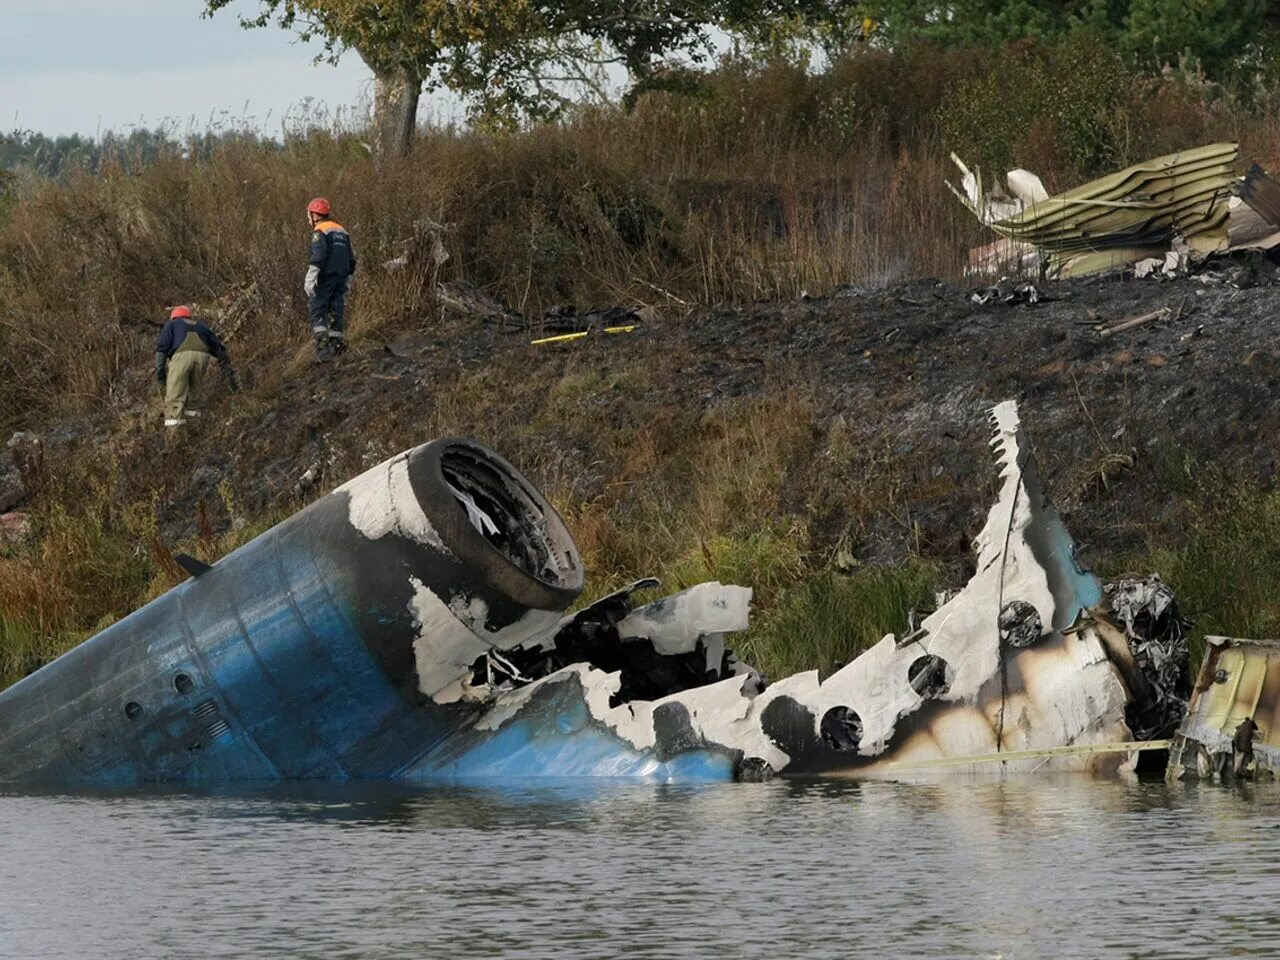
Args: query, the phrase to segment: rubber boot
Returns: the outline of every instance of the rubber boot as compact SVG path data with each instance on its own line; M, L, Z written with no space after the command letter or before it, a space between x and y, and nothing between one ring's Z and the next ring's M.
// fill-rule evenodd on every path
M315 356L316 362L321 363L326 362L332 359L334 355L334 350L332 342L326 333L318 333L314 336L316 353Z

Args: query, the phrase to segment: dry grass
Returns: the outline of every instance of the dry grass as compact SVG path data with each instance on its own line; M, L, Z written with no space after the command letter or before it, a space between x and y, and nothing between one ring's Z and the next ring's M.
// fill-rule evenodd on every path
M786 66L727 65L686 96L650 94L632 109L590 109L567 122L502 137L441 131L422 136L410 158L375 169L359 138L318 133L280 145L243 139L209 150L114 165L33 187L0 216L0 428L136 407L146 385L128 371L148 362L138 348L173 302L194 302L216 322L255 384L237 400L242 417L268 414L298 375L306 336L300 277L308 231L300 212L311 195L327 194L354 235L362 263L353 305L356 345L395 328L431 329L437 320L430 235L440 227L449 256L441 276L466 279L531 316L559 302L653 304L668 310L821 293L843 284L922 274L957 275L980 229L942 185L951 174L943 131L983 130L987 114L958 93L1006 83L1012 55L926 51L861 57L816 77ZM604 395L621 404L645 392L645 367L604 371L567 367L517 423L508 412L510 382L481 367L438 387L427 428L471 432L513 454L563 510L587 557L595 596L640 575L658 574L674 589L710 577L754 586L758 614L743 651L775 675L806 666L828 668L902 622L948 572L922 560L865 569L847 561L869 517L887 512L913 527L901 466L874 450L854 449L840 422L824 422L816 398L789 387L762 400L697 409L646 408L644 419L573 423L582 456L547 449L546 432L566 433L568 412ZM158 540L153 485L119 482L107 452L73 469L36 508L37 544L0 561L0 675L16 677L175 583L169 549L216 557L269 522L258 516L237 532L170 546ZM1275 168L1280 158L1280 113L1185 80L1121 76L1083 132L1078 118L1003 116L1000 154L1062 186L1098 172L1099 158L1133 159L1224 136L1242 138L1245 154ZM1158 557L1189 590L1218 582L1216 544L1206 532L1203 547ZM1246 597L1219 602L1213 623L1221 629L1268 624L1269 567ZM363 439L363 453L401 440L394 410ZM1088 482L1104 483L1118 464L1105 463Z
M467 278L513 306L535 315L556 303L729 303L823 293L841 284L913 275L956 275L982 231L943 186L953 173L946 151L958 145L974 163L1021 163L1063 187L1105 166L1220 137L1242 138L1245 156L1273 165L1280 159L1280 125L1255 92L1253 107L1187 78L1130 77L1103 53L989 54L962 51L864 55L814 77L792 67L731 64L701 79L691 95L652 93L633 108L589 108L562 124L504 136L438 131L422 135L411 158L376 168L358 137L317 133L278 144L234 137L221 146L107 162L100 174L78 173L31 189L0 220L0 420L4 427L36 412L78 413L112 403L122 368L134 361L136 332L163 318L167 305L192 300L221 321L239 356L267 366L305 337L299 264L307 241L302 207L313 194L328 194L356 238L363 266L355 296L356 339L388 326L432 322L435 267L429 255L432 224L444 226L445 276ZM1097 94L1084 113L1038 116L1036 98L1011 98L1009 84L1043 85L1062 61L1070 63Z

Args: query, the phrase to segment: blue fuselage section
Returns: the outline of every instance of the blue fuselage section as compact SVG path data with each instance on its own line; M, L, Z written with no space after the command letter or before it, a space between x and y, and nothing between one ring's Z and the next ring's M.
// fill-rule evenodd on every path
M413 645L424 639L414 610L415 590L432 589L440 596L479 595L493 618L517 619L524 609L468 579L471 573L449 548L396 533L371 538L352 526L347 493L337 490L0 694L0 781L122 785L144 782L213 782L243 780L397 778L426 779L548 775L597 775L725 779L733 773L727 758L698 752L671 762L646 755L589 718L578 684L556 685L556 695L488 734L473 728L481 706L468 702L440 704L421 694Z
M391 777L449 732L451 719L414 702L395 686L364 640L356 600L345 587L350 578L279 527L0 694L0 777L8 780L31 779L108 783L171 780Z

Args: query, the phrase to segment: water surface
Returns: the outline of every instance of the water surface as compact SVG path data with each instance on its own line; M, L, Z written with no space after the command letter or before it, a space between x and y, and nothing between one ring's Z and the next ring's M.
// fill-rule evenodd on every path
M0 792L0 956L8 958L327 957L715 958L858 957L1182 957L1273 956L1280 949L1280 786L1174 785L1031 776L1006 780L947 779L915 784L770 783L681 786L589 781L419 788L370 785L112 793Z

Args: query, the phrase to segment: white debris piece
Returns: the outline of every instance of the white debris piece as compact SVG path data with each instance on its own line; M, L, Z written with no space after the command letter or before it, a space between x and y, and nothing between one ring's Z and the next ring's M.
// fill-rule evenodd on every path
M485 535L498 534L498 528L491 518L476 503L471 494L461 490L446 481L447 486L452 494L464 508L472 525L480 532Z
M409 451L376 466L341 486L335 492L346 492L349 497L349 518L352 525L364 536L373 540L395 533L448 554L448 550L427 518L413 490L408 471Z
M684 591L638 608L617 624L621 639L643 638L650 641L658 652L669 655L691 651L701 638L747 630L752 589L739 586L725 586L717 581L699 584Z

